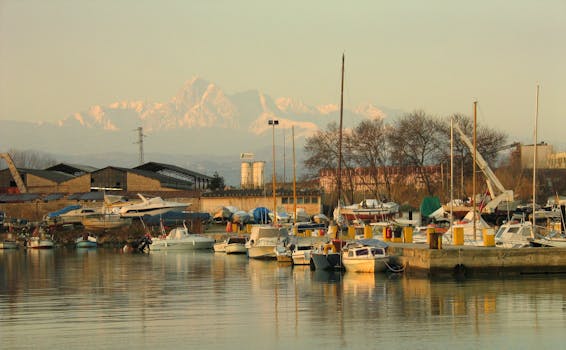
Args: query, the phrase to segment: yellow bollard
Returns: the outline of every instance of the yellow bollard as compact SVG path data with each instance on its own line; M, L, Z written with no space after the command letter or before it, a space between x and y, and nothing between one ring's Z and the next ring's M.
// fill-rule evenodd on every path
M462 227L453 227L453 244L456 245L464 245L464 228Z
M483 228L482 230L483 238L483 242L485 247L495 247L495 236L494 232L492 228Z
M365 227L364 225L364 238L369 239L373 238L373 236L372 227L370 225L366 225Z
M298 236L298 226L293 226L293 234L296 236Z
M338 229L336 225L330 225L328 228L328 236L332 239L336 239L337 237L337 231Z
M308 237L312 236L312 231L307 229L306 231L305 229L304 236L304 237Z
M412 243L413 241L413 228L412 226L408 226L403 228L403 239L404 243Z
M236 223L232 223L232 232L239 232L239 225Z
M246 227L246 233L249 233L247 234L251 233L252 228L252 224L247 224Z
M353 226L348 226L348 239L355 239L355 227Z

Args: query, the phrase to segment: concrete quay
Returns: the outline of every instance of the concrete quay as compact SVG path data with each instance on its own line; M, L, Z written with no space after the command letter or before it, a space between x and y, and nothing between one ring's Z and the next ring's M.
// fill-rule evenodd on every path
M479 276L483 277L494 276L537 274L547 274L566 273L566 248L509 248L462 246L445 245L440 249L430 249L428 244L418 244L392 243L388 242L389 246L388 250L398 264L405 266L405 273L412 275L423 275L431 277L438 276L449 276L464 277Z

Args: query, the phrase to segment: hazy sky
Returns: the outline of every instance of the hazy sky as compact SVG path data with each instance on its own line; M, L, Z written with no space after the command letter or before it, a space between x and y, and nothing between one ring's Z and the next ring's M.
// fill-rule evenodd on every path
M536 84L541 84L539 131L539 141L566 142L566 0L492 0L458 1L451 0L361 1L301 0L297 1L207 0L153 1L131 0L91 1L69 0L0 0L0 120L54 121L97 104L103 105L120 100L167 101L194 75L218 84L227 94L256 88L274 97L295 97L309 104L339 103L340 58L346 52L345 108L367 103L410 111L421 109L432 115L443 116L453 113L471 114L473 99L479 100L478 121L511 134L513 139L532 143Z

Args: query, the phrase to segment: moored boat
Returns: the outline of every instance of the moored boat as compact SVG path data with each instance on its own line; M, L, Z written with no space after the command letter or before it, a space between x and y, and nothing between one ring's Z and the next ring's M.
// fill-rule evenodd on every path
M46 236L42 237L31 237L27 240L26 245L27 248L32 249L52 249L54 246L54 241L49 237Z
M246 244L248 251L248 255L250 258L261 259L276 259L276 255L275 248L279 243L288 238L288 232L286 228L273 226L261 225L253 225L249 240Z
M184 222L182 227L173 228L167 235L162 235L152 239L152 250L189 250L208 249L212 249L214 244L214 239L198 234L190 233Z
M386 271L389 260L389 256L386 251L386 246L382 241L378 244L368 243L361 241L355 242L347 247L342 254L342 262L346 271L349 272L355 272L374 273Z
M97 237L93 235L90 233L86 233L79 237L75 240L75 244L76 248L95 248L98 246Z

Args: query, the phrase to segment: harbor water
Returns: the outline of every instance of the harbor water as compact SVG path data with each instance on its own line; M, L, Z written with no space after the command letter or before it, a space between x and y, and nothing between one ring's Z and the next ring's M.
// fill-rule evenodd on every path
M556 349L564 347L566 323L566 275L532 275L509 278L456 280L449 278L440 280L393 275L356 274L340 272L311 271L308 266L282 265L274 261L249 260L245 255L228 255L206 251L178 252L152 252L148 254L123 254L118 249L104 248L89 250L58 248L51 250L0 250L0 336L2 349L319 349Z

